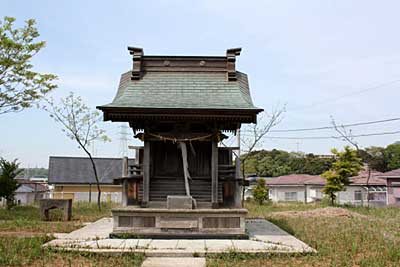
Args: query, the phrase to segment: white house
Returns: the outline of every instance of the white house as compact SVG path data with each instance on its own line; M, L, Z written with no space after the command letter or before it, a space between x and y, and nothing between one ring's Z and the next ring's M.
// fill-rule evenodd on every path
M269 189L269 198L273 201L288 201L303 202L307 203L321 200L323 196L321 190L324 185L324 181L323 177L304 174L292 174L274 178L270 178L266 179L266 183Z
M359 206L364 206L368 204L368 197L369 199L369 206L382 206L386 205L387 190L386 181L379 177L382 173L373 171L369 175L367 171L360 171L359 175L354 177L350 177L351 184L347 186L346 191L338 192L338 202L341 204L349 204Z
M396 170L389 171L382 174L378 176L384 179L385 179L387 186L387 197L386 202L387 200L387 205L400 206L400 169L394 169Z
M266 183L269 188L269 198L273 201L290 201L308 203L322 200L324 196L322 190L327 180L317 175L295 174L291 174L274 178L266 178ZM346 187L346 190L338 193L337 198L338 203L342 204L361 205L367 205L368 202L367 197L369 194L369 206L382 206L386 204L386 182L384 179L377 177L382 173L376 172L371 172L370 177L367 171L361 171L358 176L352 177L350 179L350 185Z
M18 183L20 184L19 188L15 191L14 198L15 203L18 205L31 205L35 202L44 197L46 193L48 190L47 184L43 183L30 181L28 180L18 179Z

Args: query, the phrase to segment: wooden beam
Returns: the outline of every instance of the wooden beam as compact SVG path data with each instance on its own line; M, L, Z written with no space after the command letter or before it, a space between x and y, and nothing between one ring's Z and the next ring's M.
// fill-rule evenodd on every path
M211 191L212 208L218 208L218 148L217 146L218 144L216 140L213 140L211 143L212 148L211 163L211 173L212 193Z
M228 81L235 81L237 80L235 63L236 59L236 56L239 56L241 51L241 48L231 48L233 49L228 49L226 53L227 59L227 73Z
M129 144L128 149L136 150L139 149L143 149L143 146L134 146L130 145Z
M132 47L128 47L129 52L132 56L133 64L132 70L132 74L131 79L134 80L140 80L142 75L142 69L143 57L144 53L142 48Z
M143 166L143 192L142 207L148 207L149 203L150 185L150 142L148 141L144 141L144 147Z
M236 156L235 161L235 181L236 179L235 187L234 206L234 207L238 208L242 208L242 195L244 186L245 185L241 185L241 181L242 179L240 171L241 167L241 164L240 157Z

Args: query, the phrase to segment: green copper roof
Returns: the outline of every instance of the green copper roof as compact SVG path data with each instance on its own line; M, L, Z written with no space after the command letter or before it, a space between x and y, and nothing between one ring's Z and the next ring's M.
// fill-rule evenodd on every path
M146 72L140 80L130 80L131 72L124 73L121 77L119 88L117 94L112 103L99 107L144 108L213 109L233 109L260 110L253 105L250 95L247 77L244 73L237 72L237 81L228 81L226 72Z

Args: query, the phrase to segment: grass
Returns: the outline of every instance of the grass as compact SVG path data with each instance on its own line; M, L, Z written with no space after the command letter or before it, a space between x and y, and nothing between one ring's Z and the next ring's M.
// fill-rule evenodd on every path
M50 249L44 249L40 246L50 240L50 238L46 236L39 236L37 237L24 238L8 237L0 237L0 266L140 266L144 258L143 254L131 254L109 255L90 253L80 252L54 251Z
M84 222L90 222L106 216L111 216L111 204L103 203L101 212L95 203L84 203L79 202L73 204L73 216L72 221L68 222L60 221L61 216L61 212L56 210L52 210L50 216L52 221L41 221L38 207L32 206L18 206L10 210L0 209L0 266L140 266L144 257L140 254L105 255L92 253L59 251L43 248L41 246L52 239L48 234L59 232L69 232L81 227Z
M271 266L358 266L362 267L375 266L400 266L400 209L391 207L376 208L344 207L355 216L324 217L290 216L284 213L275 213L285 211L304 211L327 207L323 204L296 204L290 203L272 204L260 206L249 201L246 206L249 210L249 217L258 218L266 218L319 251L315 254L293 256L283 255L249 255L232 252L207 258L207 267L222 266L238 267ZM41 222L37 207L16 207L11 211L0 209L0 266L135 266L139 266L143 259L143 255L124 254L111 256L85 253L54 251L47 249L42 249L41 245L50 239L45 233L62 232L67 232L79 227L84 222L93 221L110 214L111 205L103 206L102 212L98 211L95 204L81 203L75 203L73 210L73 222L67 222L54 221L48 222ZM23 237L23 231L35 232L36 236ZM5 231L15 231L14 235L1 235ZM52 219L56 219L60 214L54 213Z
M91 222L106 216L111 216L111 212L112 204L108 203L102 203L102 208L100 212L95 203L79 202L73 203L72 221L67 222L63 222L60 220L61 216L61 210L51 210L50 215L51 221L41 221L39 210L37 206L16 206L10 210L4 209L0 209L0 231L14 232L13 231L36 233L38 234L43 233L66 232L70 232L81 227L84 222Z
M400 266L400 209L391 207L375 208L347 207L350 211L355 212L356 216L324 217L314 217L275 215L271 212L278 211L301 211L325 207L321 205L289 204L259 206L253 203L246 203L251 217L264 217L319 251L314 255L286 256L264 256L260 255L252 256L230 253L208 259L208 266L244 266L248 267L255 266Z
M260 205L253 201L248 201L244 204L249 211L249 213L248 217L251 218L264 218L270 214L271 212L294 211L303 211L310 210L324 207L328 206L322 203L311 204L293 203L289 202L271 203L263 205Z

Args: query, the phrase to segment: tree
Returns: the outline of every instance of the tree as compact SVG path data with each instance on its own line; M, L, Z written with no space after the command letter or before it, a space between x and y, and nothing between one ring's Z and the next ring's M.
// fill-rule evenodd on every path
M82 101L81 97L75 95L71 92L66 98L62 98L59 105L56 105L52 99L47 100L48 105L43 107L55 121L61 124L63 128L62 131L72 140L76 141L81 149L87 154L91 162L97 186L98 194L97 202L99 210L101 209L100 200L101 202L101 192L100 183L95 162L89 150L89 147L92 141L97 140L103 141L105 142L110 140L105 133L104 129L99 128L98 124L102 120L99 112L93 111Z
M240 147L243 143L243 149L244 155L240 158L243 165L244 166L246 162L247 156L250 153L259 145L262 143L262 139L271 129L277 125L282 121L284 112L286 111L286 107L284 105L283 107L279 107L272 110L271 113L267 113L259 119L259 122L250 126L249 127L250 136L244 138L240 138ZM245 187L243 185L242 192L242 205L244 201ZM246 168L242 167L243 181L245 178L245 169Z
M243 167L244 167L246 173L254 173L259 176L272 177L296 173L301 174L319 175L326 171L331 167L334 160L333 158L321 158L312 154L307 154L296 152L290 152L274 149L270 151L265 150L255 151L247 154L247 158Z
M388 170L392 170L400 168L400 143L393 143L395 144L388 145L385 150L385 157L387 161L387 166Z
M382 147L371 146L366 148L359 151L359 156L361 157L362 161L368 165L370 169L375 170L381 172L385 172L389 170L387 165L388 165L386 157L386 149Z
M22 28L14 28L15 18L9 17L5 17L0 22L0 114L12 112L17 112L30 107L36 103L50 92L57 87L53 82L57 77L51 74L42 74L32 70L33 66L31 62L33 58L41 49L45 47L45 41L36 42L35 39L40 36L35 26L35 20L31 19L26 21L26 25Z
M323 158L316 156L312 154L306 154L305 157L304 169L302 173L306 174L315 175L319 175L330 169L334 161L335 161L334 158Z
M265 179L261 178L257 180L257 183L252 192L254 200L259 204L262 205L268 198L268 188L267 188Z
M48 169L44 168L40 168L36 167L37 168L24 168L22 173L19 174L17 178L27 178L35 176L43 176L48 177Z
M24 170L20 169L19 168L19 163L17 163L17 160L11 161L7 161L4 159L0 159L0 171L1 169L0 178L0 198L4 198L6 199L7 207L8 209L12 207L14 203L14 194L20 185L18 183L15 179L18 174Z
M266 113L260 117L259 122L251 125L246 128L249 133L249 135L245 137L241 137L240 141L243 153L241 157L243 176L245 178L245 168L244 168L247 159L251 154L258 146L262 144L262 140L272 128L279 124L282 121L284 113L287 107L283 106L284 107L272 109L271 113Z
M384 172L400 168L400 143L394 143L389 145L385 148L386 147L378 147L374 146L368 147L364 149L360 149L360 156L363 162L367 163L370 168L377 171Z
M357 154L360 150L360 148L358 143L355 139L351 129L347 129L345 126L341 125L337 125L333 117L331 117L331 122L336 132L339 133L341 139L346 142L353 146L354 146L355 150L356 148Z
M334 127L335 130L340 134L340 138L342 138L342 140L347 142L355 148L357 153L357 156L361 158L363 153L362 148L361 150L358 144L358 143L355 139L351 129L347 130L345 126L340 126L339 128L332 117L332 123ZM369 183L371 176L371 161L370 163L371 157L370 156L366 157L367 161L366 160L368 175L366 182L367 192L367 207L369 208L370 193L369 190ZM364 152L368 153L367 151Z
M242 149L245 154L251 153L254 149L262 143L262 139L270 130L281 122L283 118L284 112L286 111L286 107L284 105L283 107L279 107L272 110L271 113L266 113L262 116L260 118L258 123L250 125L248 128L248 132L251 134L247 137L243 138L240 140L243 145L243 149Z
M335 155L337 159L333 164L330 170L326 171L322 175L326 180L326 184L322 191L330 198L332 206L334 204L336 197L336 193L341 191L345 191L347 186L350 182L348 177L356 176L362 167L361 159L358 156L357 151L350 148L351 147L346 146L342 152L337 151L335 148L330 151Z

